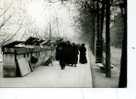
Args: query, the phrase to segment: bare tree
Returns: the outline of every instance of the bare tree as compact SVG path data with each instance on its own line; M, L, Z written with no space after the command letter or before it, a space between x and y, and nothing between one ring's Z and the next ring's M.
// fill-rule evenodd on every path
M21 17L21 20L19 16L18 17L16 22L14 22L15 17L17 17L14 15L19 15L21 11L21 14L23 12L24 13L22 8L13 9L13 10L12 14L10 11L11 11L13 7L12 7L14 2L10 3L8 7L4 9L3 7L2 10L3 10L1 14L0 13L0 18L3 18L2 22L0 24L0 29L1 33L6 30L1 30L4 28L8 28L8 26L12 26L13 24L14 23L14 24L18 26L17 30L13 31L12 35L11 33L8 33L12 31L7 32L9 31L6 31L4 34L3 32L3 36L2 34L3 38L0 43L0 47L1 46L4 44L5 44L14 38L17 34L23 27L23 24L25 23L23 23L25 19L25 17ZM11 21L12 23L10 23ZM12 18L13 16L13 19Z
M5 14L9 11L13 4L12 2L6 9L3 9L3 11L0 15L0 19L1 18L5 16ZM9 15L7 19L4 20L4 17L3 19L2 23L0 23L0 31L1 29L9 20L9 18L10 20L13 14L11 15Z
M0 45L2 45L2 46L8 42L14 38L12 37L15 37L17 33L21 30L22 27L19 27L14 34L13 34L7 38L2 41Z
M13 3L11 3L6 9L2 8L0 9L2 9L2 13L0 14L0 18L3 18L2 22L0 24L0 32L1 30L6 24L7 22L8 24L8 21L12 18L13 14L8 16L6 19L4 18L6 13L8 13L8 12L12 6ZM4 40L5 42L5 39L8 39L6 38L10 36L8 36L7 37L5 33L3 36L6 36L1 42L0 43L1 43L0 46Z

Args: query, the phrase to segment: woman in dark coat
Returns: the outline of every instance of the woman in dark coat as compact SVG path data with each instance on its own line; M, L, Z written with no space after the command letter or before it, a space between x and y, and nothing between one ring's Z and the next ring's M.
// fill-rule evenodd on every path
M85 44L82 44L79 49L80 53L80 58L79 62L82 64L83 64L87 63L86 52Z

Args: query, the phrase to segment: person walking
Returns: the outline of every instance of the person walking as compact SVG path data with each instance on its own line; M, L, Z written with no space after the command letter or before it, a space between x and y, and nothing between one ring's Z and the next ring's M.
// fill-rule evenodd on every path
M80 53L80 57L79 61L82 65L83 64L87 63L86 52L85 44L82 44L79 49Z
M59 62L62 70L66 69L65 68L65 49L66 45L65 42L61 42L60 45L60 53Z
M73 53L72 52L73 56L72 54L73 59L72 57L73 62L72 62L76 68L76 66L78 61L78 53L79 55L78 46L74 43L72 43Z
M55 57L58 62L60 59L60 55L62 47L61 48L60 44L57 44L56 50L56 54Z
M70 41L66 41L65 51L64 55L65 53L64 57L65 55L64 59L65 57L65 64L67 65L71 64L71 45Z

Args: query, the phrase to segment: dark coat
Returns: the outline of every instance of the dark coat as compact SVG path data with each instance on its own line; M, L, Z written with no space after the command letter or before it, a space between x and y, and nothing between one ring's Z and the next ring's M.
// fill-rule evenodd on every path
M59 60L61 68L62 69L66 68L65 67L65 55L66 57L65 50L65 46L66 46L64 42L63 41L60 45L60 53Z
M78 60L78 56L79 52L78 50L78 46L74 45L73 46L73 56L72 54L73 60L73 64L77 64Z
M80 50L80 58L79 62L82 64L83 64L87 63L86 52L86 48L83 46L81 46L79 50Z
M60 60L61 50L62 52L62 46L58 45L57 44L56 51L56 57L55 55L56 60Z

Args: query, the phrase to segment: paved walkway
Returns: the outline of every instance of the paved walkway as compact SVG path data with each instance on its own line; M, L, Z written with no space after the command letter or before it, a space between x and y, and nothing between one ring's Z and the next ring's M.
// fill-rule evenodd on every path
M54 63L53 61L53 66L41 66L35 69L35 71L23 77L11 78L2 78L2 70L0 73L0 87L92 87L92 78L89 61L88 64L78 64L77 67L74 67L66 66L65 70L61 70L58 62L56 60Z

